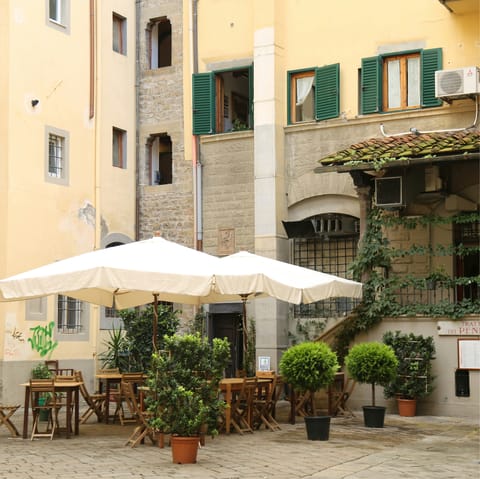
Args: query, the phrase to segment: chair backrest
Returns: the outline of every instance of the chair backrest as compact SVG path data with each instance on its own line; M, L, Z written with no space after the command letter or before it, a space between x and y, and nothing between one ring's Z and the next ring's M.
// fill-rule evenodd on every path
M55 405L56 399L54 381L53 377L49 379L30 379L30 387L31 405L32 409L45 406L47 401L42 402L41 399L48 400L49 406Z
M66 382L70 381L72 382L76 381L76 379L75 375L58 375L58 374L54 376L55 381L60 382Z
M81 383L79 387L82 396L86 402L89 406L92 404L92 400L84 382L83 375L83 374L80 370L76 370L74 374L76 381Z
M74 369L72 368L58 368L55 373L55 376L61 376L70 377L74 377Z
M57 370L59 367L59 361L57 360L45 360L45 364L50 372L54 374L55 374Z
M120 372L119 368L105 368L98 370L98 374L119 374Z
M139 418L140 419L142 415L135 393L134 388L134 383L132 382L122 380L120 384L121 392L122 397L131 415Z

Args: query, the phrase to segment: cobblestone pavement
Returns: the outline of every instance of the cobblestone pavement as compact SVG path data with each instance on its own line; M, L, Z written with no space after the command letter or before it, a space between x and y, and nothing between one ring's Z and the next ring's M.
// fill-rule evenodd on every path
M422 416L403 418L397 415L386 415L385 428L364 428L362 414L358 412L354 418L332 418L329 441L310 441L306 439L305 427L300 417L295 425L281 422L282 431L271 432L263 429L252 434L221 434L214 438L207 438L205 446L199 450L197 464L187 465L172 464L170 447L161 449L147 442L133 449L124 445L132 430L132 426L98 424L93 421L81 426L80 435L69 439L59 436L52 441L42 438L33 441L10 437L6 427L0 427L0 479L78 479L83 478L124 479L182 478L187 479L265 479L322 478L327 479L350 478L455 479L480 478L480 445L478 424L468 419ZM20 430L22 413L19 409L14 417L14 422Z

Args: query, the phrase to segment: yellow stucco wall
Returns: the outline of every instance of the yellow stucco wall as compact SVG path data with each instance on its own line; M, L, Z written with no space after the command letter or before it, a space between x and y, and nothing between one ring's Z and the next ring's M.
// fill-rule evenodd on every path
M69 1L68 29L54 28L47 19L47 1L8 0L0 3L0 14L2 53L0 61L0 206L0 277L6 277L44 264L100 248L102 235L117 233L135 240L135 3L128 0L104 0L95 3L94 22L96 37L94 56L90 54L90 2ZM46 321L25 321L25 302L0 303L0 358L7 362L43 360L38 350L34 350L28 340L35 326L46 327L56 317L54 297L48 299ZM47 126L66 132L69 143L67 155L69 170L67 184L55 184L45 180ZM53 353L56 359L91 361L99 346L98 327L98 307L86 306L91 309L88 340L59 342ZM123 169L112 167L112 126L127 130L127 167ZM127 55L122 55L112 50L112 11L126 18ZM94 115L90 119L90 65L94 66ZM32 106L32 99L38 100L38 105Z

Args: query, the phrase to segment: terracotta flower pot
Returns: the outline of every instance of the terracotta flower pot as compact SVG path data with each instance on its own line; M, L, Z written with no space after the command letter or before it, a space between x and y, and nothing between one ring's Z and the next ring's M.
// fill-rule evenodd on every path
M172 462L176 464L189 464L197 462L197 454L199 442L199 436L186 437L176 436L172 435L171 438Z
M408 417L412 417L416 415L416 403L417 403L416 399L409 399L397 398L398 411L400 416Z

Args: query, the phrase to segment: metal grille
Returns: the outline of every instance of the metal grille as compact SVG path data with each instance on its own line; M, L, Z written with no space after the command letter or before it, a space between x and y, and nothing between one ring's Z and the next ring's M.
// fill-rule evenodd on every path
M356 256L357 252L358 235L354 235L347 237L311 238L295 238L293 241L293 260L294 264L311 269L345 278L351 279L347 269ZM296 305L294 308L294 316L297 318L321 318L336 317L346 315L357 305L359 301L351 298L333 298L309 304Z
M48 168L48 172L49 176L58 178L62 178L63 164L63 145L64 141L62 137L53 134L49 134L49 149Z
M66 334L72 334L80 332L82 329L81 319L83 302L79 300L63 295L58 295L57 314L57 328L59 332Z

